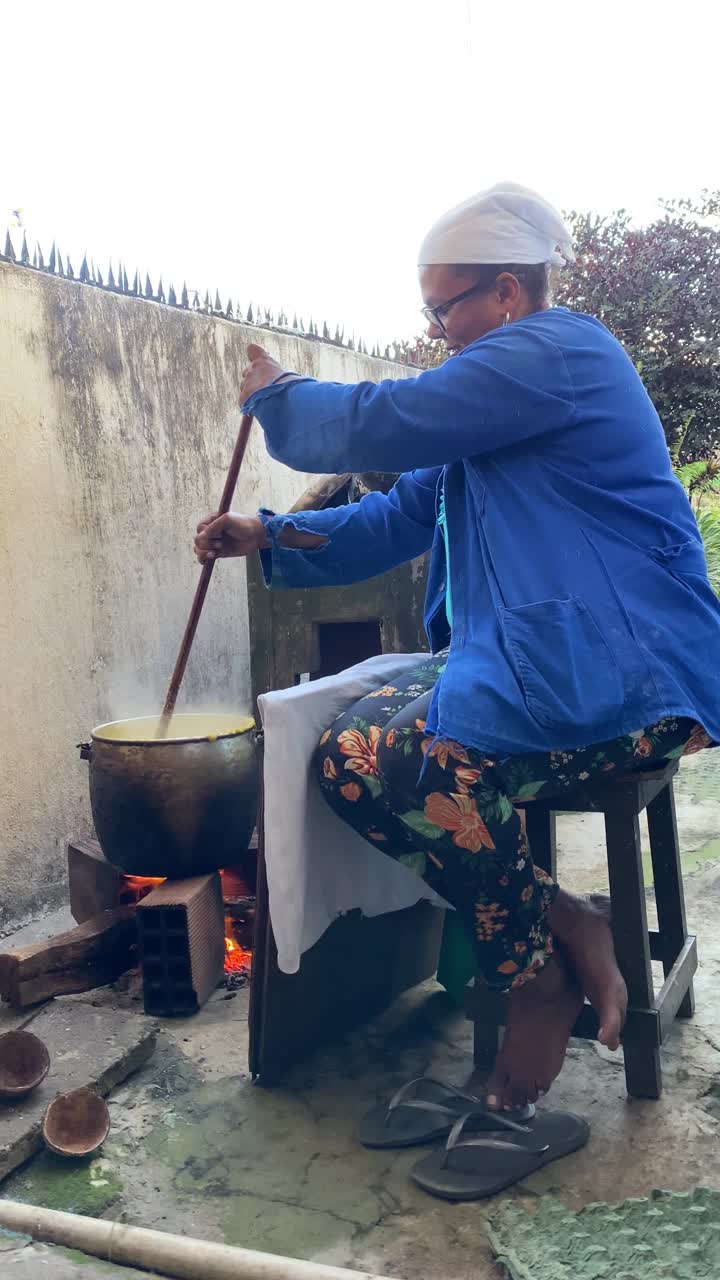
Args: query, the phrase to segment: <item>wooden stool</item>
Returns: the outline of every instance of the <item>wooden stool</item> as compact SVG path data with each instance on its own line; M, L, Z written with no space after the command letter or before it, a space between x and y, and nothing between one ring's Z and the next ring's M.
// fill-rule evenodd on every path
M625 774L562 797L526 804L527 832L534 862L556 878L555 812L600 812L604 814L613 932L618 963L628 987L629 1009L623 1040L627 1091L630 1096L658 1099L662 1088L659 1048L672 1031L675 1016L690 1017L694 1014L693 976L697 967L696 938L687 934L684 897L673 788L679 762L672 762L660 771ZM506 995L490 992L479 977L466 989L466 1011L474 1025L475 1065L484 1071L492 1068L498 1045L498 1028L505 1022ZM648 930L638 814L647 810L652 863L659 930ZM597 1018L587 1002L572 1033L578 1037L595 1039L598 1028ZM662 961L665 981L656 997L650 960Z

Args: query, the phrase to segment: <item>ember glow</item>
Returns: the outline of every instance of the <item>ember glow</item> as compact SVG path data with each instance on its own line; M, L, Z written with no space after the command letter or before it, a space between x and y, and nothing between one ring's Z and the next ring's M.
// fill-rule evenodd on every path
M225 962L224 967L226 973L249 973L252 960L252 953L239 945L235 939L232 917L225 915Z
M132 875L123 875L119 896L120 900L123 905L137 904L155 888L164 883L164 878L143 877Z
M225 953L224 970L226 974L235 973L246 973L249 977L252 961L252 952L240 946L236 940L232 915L225 914ZM119 902L123 905L137 904L158 886L164 883L164 878L123 875L119 893ZM225 875L221 872L224 889L225 887Z

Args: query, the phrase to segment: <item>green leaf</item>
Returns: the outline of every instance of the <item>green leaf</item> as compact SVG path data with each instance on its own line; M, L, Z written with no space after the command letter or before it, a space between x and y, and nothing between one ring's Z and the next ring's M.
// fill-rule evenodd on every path
M540 781L534 781L523 784L516 793L517 799L534 799L545 784L541 779Z
M425 853L419 852L411 852L411 853L400 856L398 861L405 866L421 877L425 874L427 863L427 857Z
M513 807L508 798L503 794L498 796L496 809L501 823L505 823L512 817L514 812Z
M446 834L445 829L429 822L422 811L418 810L414 810L404 814L398 815L403 823L419 834L429 839L436 840Z
M373 798L377 798L381 794L383 789L382 784L379 779L373 776L366 775L362 775L362 779Z

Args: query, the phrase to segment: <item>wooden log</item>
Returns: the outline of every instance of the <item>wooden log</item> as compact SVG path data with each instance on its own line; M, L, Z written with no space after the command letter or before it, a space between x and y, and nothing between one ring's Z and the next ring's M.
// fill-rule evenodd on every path
M0 954L0 996L15 1007L23 1008L58 995L83 992L114 981L133 964L132 951L137 941L135 907L124 907L103 912L71 930L33 945Z

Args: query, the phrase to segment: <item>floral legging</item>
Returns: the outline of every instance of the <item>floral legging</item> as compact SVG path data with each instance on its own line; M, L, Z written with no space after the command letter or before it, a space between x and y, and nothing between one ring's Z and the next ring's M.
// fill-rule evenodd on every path
M408 675L365 696L342 715L323 734L316 755L316 768L324 797L340 817L389 856L410 867L455 908L474 943L480 973L490 986L501 989L521 984L536 974L553 950L553 938L545 917L559 889L551 878L533 863L515 801L529 802L542 794L558 796L615 769L626 771L678 758L713 745L704 730L691 720L672 718L614 741L580 750L490 759L477 750L449 740L435 740L425 732L425 718L434 686L446 663L446 652L428 659Z

